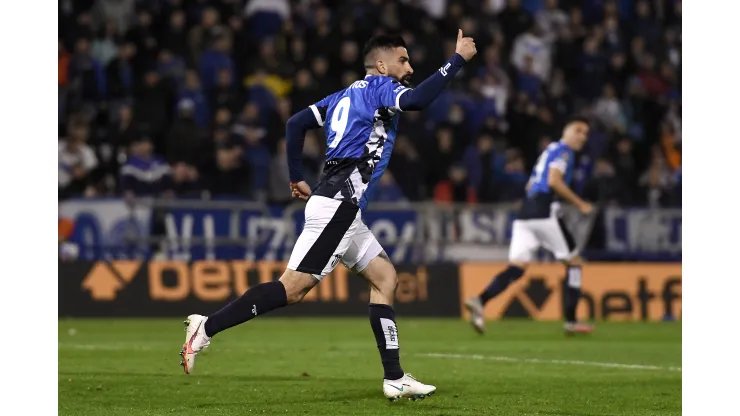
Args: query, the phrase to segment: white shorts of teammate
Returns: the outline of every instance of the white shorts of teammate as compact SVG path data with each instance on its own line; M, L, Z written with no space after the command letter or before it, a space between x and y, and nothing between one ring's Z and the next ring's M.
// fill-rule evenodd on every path
M520 219L514 220L509 253L509 261L515 263L528 263L532 261L537 250L542 247L551 252L558 261L569 261L579 254L573 237L560 217L554 214L548 218L536 219Z
M332 271L340 261L347 267L356 272L364 270L370 262L382 252L382 247L369 229L361 220L361 212L357 206L351 203L314 195L309 198L305 208L305 224L302 232L295 243L287 268L293 270L310 274L320 280Z

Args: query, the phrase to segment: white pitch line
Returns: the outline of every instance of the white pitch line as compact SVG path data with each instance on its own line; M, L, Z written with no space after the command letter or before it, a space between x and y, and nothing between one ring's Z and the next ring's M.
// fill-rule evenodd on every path
M134 350L143 351L150 351L154 349L150 346L146 345L136 345L132 344L128 345L120 344L86 344L64 343L59 343L58 348L61 349L86 350L96 351L94 350L109 351Z
M669 366L660 366L603 362L584 361L576 360L552 360L533 358L520 358L501 356L491 356L475 354L428 353L416 355L434 358L466 359L529 363L542 364L571 365L599 367L628 369L645 370L652 370L676 372L682 372L681 367Z
M62 342L58 343L58 350L77 350L100 351L167 351L175 349L178 352L182 345L176 342L164 344L164 343L132 344L133 343L88 344ZM255 352L260 353L265 351L263 349L251 348L241 348L237 351L246 353ZM219 348L219 351L228 353L236 351L230 348Z
M664 367L660 366L603 362L598 362L574 360L552 360L533 358L520 358L501 356L492 356L475 354L431 353L423 353L415 355L424 357L437 358L462 359L482 360L508 362L515 362L541 364L567 365L590 366L595 367L661 371L680 372L682 371L681 367L669 366ZM67 343L58 343L59 349L114 351L124 350L143 351L166 350L169 345L158 344L142 345L117 343L113 344L89 344ZM231 351L230 348L222 351ZM253 350L257 352L262 350Z

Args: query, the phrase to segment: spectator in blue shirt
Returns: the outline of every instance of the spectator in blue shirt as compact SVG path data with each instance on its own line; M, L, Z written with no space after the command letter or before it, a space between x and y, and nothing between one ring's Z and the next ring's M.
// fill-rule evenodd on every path
M542 82L538 76L533 71L533 60L531 56L526 56L524 59L524 63L522 71L519 71L517 75L516 84L517 89L526 93L530 100L534 102L538 102L541 89L542 89Z
M121 186L124 193L129 199L135 196L159 196L172 190L172 174L170 166L160 157L153 154L153 145L148 137L139 137L132 143L130 156L121 168L120 174L121 178Z
M117 56L109 62L106 68L107 88L107 100L119 100L132 96L134 89L134 70L132 64L132 60L135 54L135 45L132 43L126 43L118 46Z
M247 88L247 93L250 101L258 106L261 114L261 122L267 122L267 114L276 107L276 98L272 91L266 86L269 74L264 69L258 66ZM322 96L321 92L317 89L318 96ZM311 102L312 104L315 100L314 98Z
M484 95L483 82L477 78L473 78L470 83L469 88L471 94L467 98L460 100L459 104L465 108L466 119L470 133L479 131L487 116L497 116L496 102L494 98L489 96Z
M281 28L283 21L290 18L290 3L286 0L249 0L245 6L244 13L249 20L250 31L254 38L260 39L278 34Z
M208 91L216 85L218 71L224 69L229 69L233 75L235 69L234 64L230 54L230 39L226 36L219 36L208 49L204 51L200 58L199 66L200 74L203 86Z
M398 202L407 201L403 193L393 177L392 173L390 171L386 171L380 179L376 188L373 189L369 199L373 202Z
M525 169L524 161L519 152L515 152L506 162L501 183L499 187L499 201L519 201L523 199L526 192L525 188L530 176Z
M197 125L203 128L207 127L210 123L210 111L206 95L199 80L196 72L192 70L188 70L185 77L185 86L179 93L177 106L180 108L184 106L193 107L193 117Z
M71 88L70 91L73 97L83 102L95 102L105 96L106 89L105 72L102 65L97 60L92 57L90 50L90 43L85 37L77 40L75 47L75 52L70 61L69 66L69 75Z
M271 155L265 144L261 143L254 135L246 134L246 145L244 148L244 159L251 168L251 188L253 191L253 197L258 200L262 200L266 197L266 193L269 177L269 171L271 160Z
M157 67L157 71L163 79L167 79L174 83L177 90L181 90L184 86L186 66L183 58L174 54L168 49L163 49L159 52Z
M153 145L148 137L143 136L135 139L130 148L130 156L121 168L120 175L120 184L128 205L133 206L135 197L147 197L172 198L174 189L172 170L164 159L153 154ZM150 235L165 235L165 211L160 208L155 208L152 213L152 218L150 222ZM162 248L153 242L150 249L154 252Z
M631 24L634 36L638 36L644 38L648 45L649 50L657 47L660 39L660 33L659 26L653 18L651 13L650 6L646 0L639 0L636 4L635 10L636 14L636 19Z
M578 61L577 69L578 71L578 77L577 82L579 95L583 98L591 100L597 97L601 91L606 72L606 61L599 49L598 40L593 36L587 38L584 42L583 51Z
M476 143L470 146L465 153L463 159L464 164L468 172L468 183L476 190L481 202L490 202L494 201L496 197L495 183L495 176L496 154L494 150L494 141L491 135L483 133L478 139Z

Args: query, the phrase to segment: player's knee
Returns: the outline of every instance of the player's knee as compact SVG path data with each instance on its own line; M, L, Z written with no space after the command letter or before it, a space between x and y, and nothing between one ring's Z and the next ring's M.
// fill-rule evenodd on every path
M303 273L291 270L286 270L279 280L284 285L286 293L287 303L292 304L300 302L309 291L318 283L317 279L307 273Z
M395 268L386 256L380 255L382 256L375 257L360 273L370 284L372 289L392 299L394 293L398 284L398 278Z
M394 267L390 267L390 268L373 280L371 283L375 290L386 296L392 297L398 285L398 277Z

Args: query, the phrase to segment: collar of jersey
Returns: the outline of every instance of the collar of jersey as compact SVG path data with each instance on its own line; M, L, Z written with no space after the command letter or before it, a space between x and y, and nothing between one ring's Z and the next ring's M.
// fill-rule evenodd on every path
M389 77L386 75L380 75L368 74L363 78L366 79L369 77L377 76L378 77Z

